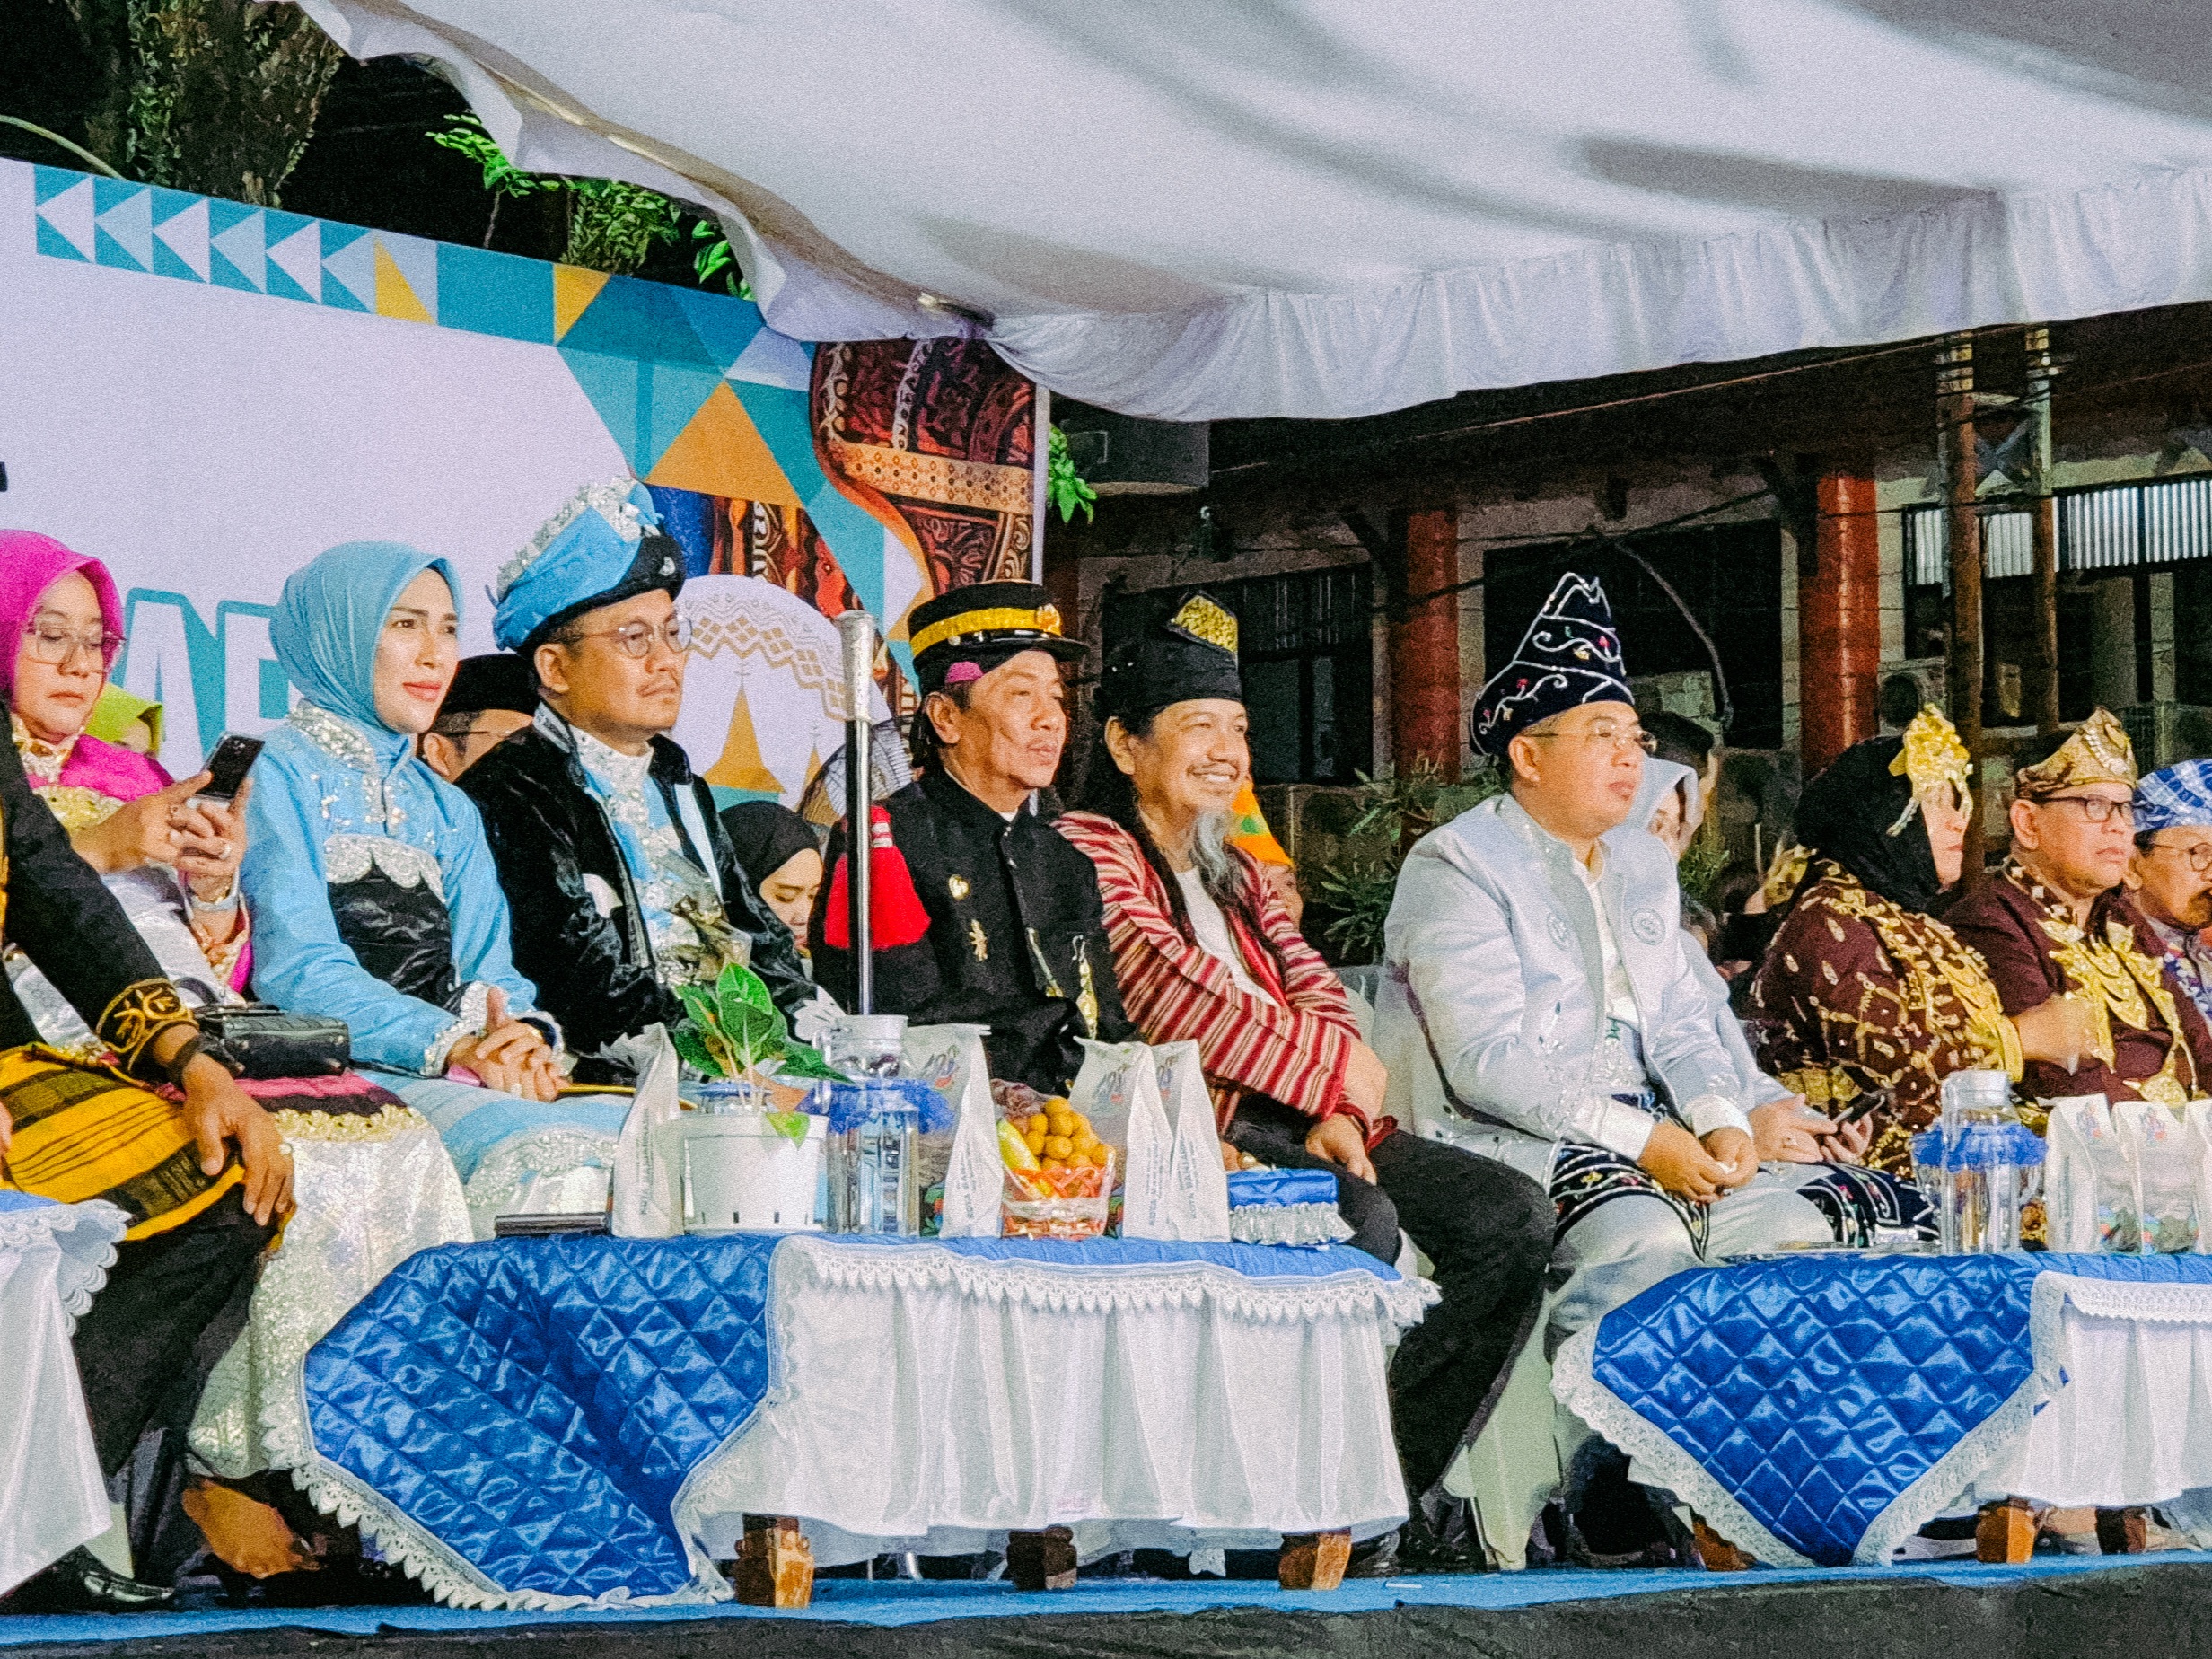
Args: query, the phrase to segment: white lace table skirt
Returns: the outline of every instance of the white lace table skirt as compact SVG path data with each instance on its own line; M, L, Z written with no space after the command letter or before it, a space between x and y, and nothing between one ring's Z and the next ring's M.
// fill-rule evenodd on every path
M294 1152L295 1211L255 1286L246 1329L215 1367L199 1402L189 1435L192 1449L218 1475L239 1479L268 1468L299 1468L308 1451L303 1374L306 1352L399 1263L423 1248L470 1242L474 1235L463 1189L435 1128L415 1112L394 1108L377 1119L281 1111L276 1119Z
M781 1342L772 1389L753 1423L693 1475L678 1504L679 1523L718 1558L731 1556L746 1512L799 1516L821 1566L895 1552L961 1554L1004 1547L1006 1532L1067 1523L1084 1559L1135 1547L1190 1552L1276 1546L1283 1534L1348 1527L1358 1540L1395 1527L1408 1505L1391 1438L1384 1344L1418 1317L1431 1287L1351 1269L1326 1279L1251 1280L1207 1265L1110 1271L964 1258L930 1247L857 1251L824 1240L793 1238L775 1256L776 1329Z
M2164 1505L2192 1493L2201 1499L2185 1507L2211 1515L2212 1453L2212 1286L2131 1283L2051 1274L2037 1281L2032 1321L2039 1383L2048 1395L2023 1434L2010 1438L1976 1483L1984 1498L2014 1494L2061 1507Z
M8 1191L0 1193L0 1594L109 1528L110 1514L71 1343L75 1322L102 1286L127 1224L123 1211L102 1201L62 1206Z

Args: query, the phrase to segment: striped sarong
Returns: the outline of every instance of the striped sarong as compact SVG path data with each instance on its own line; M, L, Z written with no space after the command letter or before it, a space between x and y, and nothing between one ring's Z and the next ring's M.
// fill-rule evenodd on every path
M65 1204L101 1198L120 1207L129 1218L127 1239L143 1239L177 1227L209 1207L244 1175L234 1155L216 1177L205 1174L197 1141L184 1122L181 1106L113 1069L83 1062L38 1044L0 1051L0 1099L13 1121L13 1136L0 1184Z

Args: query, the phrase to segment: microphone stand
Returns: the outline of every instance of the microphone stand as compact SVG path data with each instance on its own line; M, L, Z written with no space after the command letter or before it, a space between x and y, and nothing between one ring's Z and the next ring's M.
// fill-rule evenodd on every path
M847 873L848 926L855 971L855 1014L873 1014L872 866L873 796L870 719L876 640L873 618L863 609L843 612L838 619L847 712L845 783Z

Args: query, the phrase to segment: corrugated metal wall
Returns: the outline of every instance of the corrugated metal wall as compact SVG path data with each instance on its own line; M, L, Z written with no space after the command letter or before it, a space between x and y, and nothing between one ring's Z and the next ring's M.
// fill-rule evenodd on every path
M2212 474L2149 483L2098 487L2058 496L2059 567L2062 572L2122 571L2144 566L2165 566L2212 557ZM1982 508L1984 575L1990 579L2025 575L2032 571L2032 523L2025 507L1991 505ZM1948 586L1946 512L1940 505L1908 507L1903 515L1907 581L1912 586Z

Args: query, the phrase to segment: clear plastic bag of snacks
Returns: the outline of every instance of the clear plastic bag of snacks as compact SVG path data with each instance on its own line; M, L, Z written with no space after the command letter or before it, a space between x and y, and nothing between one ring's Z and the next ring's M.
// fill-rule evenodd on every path
M999 1112L997 1133L1004 1173L1003 1236L1083 1240L1103 1236L1109 1224L1119 1157L1116 1148L1102 1138L1087 1113L1077 1110L1066 1097L1045 1096L1019 1084L994 1082L990 1087Z
M2094 1094L2049 1101L2046 1172L2047 1242L2050 1250L2076 1252L2132 1252L2139 1249L2141 1202L2135 1172L2104 1095Z
M2137 1100L2115 1103L2111 1112L2131 1169L2134 1191L2138 1196L2142 1253L2192 1253L2199 1249L2200 1229L2195 1182L2181 1119L2167 1105Z

